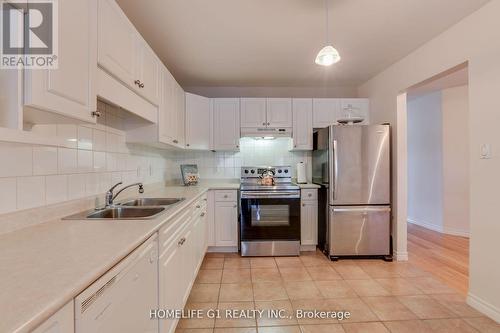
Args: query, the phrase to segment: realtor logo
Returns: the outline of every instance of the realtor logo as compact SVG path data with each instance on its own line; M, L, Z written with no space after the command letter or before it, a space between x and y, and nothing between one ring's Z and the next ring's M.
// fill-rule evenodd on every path
M3 0L1 6L1 55L0 68L14 68L57 69L57 64L58 37L57 12L57 0Z

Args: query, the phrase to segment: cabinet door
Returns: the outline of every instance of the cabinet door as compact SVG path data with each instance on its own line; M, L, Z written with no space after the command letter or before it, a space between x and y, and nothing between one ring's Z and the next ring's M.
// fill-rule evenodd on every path
M266 98L241 98L240 103L240 107L241 127L261 127L267 125L266 112Z
M114 0L99 0L98 23L98 63L103 68L130 87L135 88L135 80L139 79L137 71L137 33L128 19Z
M301 212L301 245L317 245L317 231L318 205L317 201L302 201Z
M216 246L238 246L238 234L237 227L238 221L237 202L215 202L215 226Z
M78 0L59 1L58 15L59 25L58 69L52 70L25 70L25 82L24 101L25 105L64 116L93 123L97 122L91 113L96 110L96 65L97 51L96 47L97 39L96 19L97 11L97 0L82 1Z
M289 98L267 98L267 125L270 127L292 127L292 100Z
M183 281L182 272L179 268L181 264L182 260L179 250L176 238L160 257L159 268L159 309L183 309L183 304L182 299L183 293L179 285ZM177 323L176 319L163 319L159 321L160 328L160 332L165 333L170 333L174 332Z
M215 98L213 104L213 128L214 150L226 150L231 151L239 150L240 128L240 102L238 98Z
M186 93L186 108L185 106L186 114L186 149L203 150L210 150L210 126L211 116L210 99L205 97L189 93Z
M177 113L175 109L174 97L175 81L169 72L164 67L161 74L161 85L160 89L161 93L159 111L159 138L161 142L172 145L176 144L177 128Z
M313 150L313 140L312 109L312 99L293 99L292 103L293 113L293 127L292 134L293 150Z
M323 128L332 125L336 124L336 120L338 116L338 112L340 107L340 99L318 98L313 100L313 128Z
M177 132L176 139L179 146L183 148L185 147L185 93L182 87L175 81L175 107L177 116L176 117L177 123L176 121Z
M207 194L207 230L206 234L207 242L207 246L215 246L215 191L213 190L209 190Z
M48 319L42 324L32 331L32 333L74 333L74 304L72 300L62 308Z
M348 99L341 99L341 104L339 113L338 118L346 119L353 118L361 118L365 119L360 124L369 124L369 100L364 98L350 98Z
M150 48L142 41L138 40L137 51L138 52L137 57L138 62L137 67L139 72L138 76L141 84L135 84L134 87L137 92L154 104L158 106L158 97L159 91L158 87L159 77L159 69L160 65L156 56Z

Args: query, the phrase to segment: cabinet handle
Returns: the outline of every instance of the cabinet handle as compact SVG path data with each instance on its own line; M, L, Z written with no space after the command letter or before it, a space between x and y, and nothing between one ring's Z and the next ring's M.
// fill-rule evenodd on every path
M261 124L265 126L266 124L266 122L264 122Z
M207 198L202 199L205 201L207 201Z
M92 117L97 117L97 118L101 116L102 115L101 111L97 110L96 111L92 111L91 113Z
M239 148L241 146L237 145L236 144L236 148Z
M303 202L302 206L305 207L305 204Z
M308 197L312 197L312 193L308 193Z
M197 207L198 209L202 207L200 205L196 205L196 209Z
M233 204L233 208L237 208L237 207L236 203L234 206Z
M141 82L140 80L136 80L135 79L134 84L140 86Z
M270 122L267 122L268 127L270 124Z
M180 239L178 243L179 246L181 246L185 243L186 239L184 237Z
M139 88L144 88L145 87L144 83L140 83L139 86Z
M186 147L189 147L190 145L191 144L186 144Z
M203 212L199 215L202 217L206 216L205 215L205 212Z
M179 141L175 139L174 138L173 143L177 144L178 142Z
M228 198L228 195L224 195L224 198Z
M298 145L294 144L294 148L297 148L297 146Z

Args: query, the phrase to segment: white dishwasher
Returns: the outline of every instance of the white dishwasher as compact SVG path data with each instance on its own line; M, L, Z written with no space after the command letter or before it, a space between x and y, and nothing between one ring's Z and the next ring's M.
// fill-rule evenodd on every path
M155 234L109 271L79 295L75 299L75 333L82 333L154 333L158 333L158 320L150 320L150 310L158 308L158 238Z

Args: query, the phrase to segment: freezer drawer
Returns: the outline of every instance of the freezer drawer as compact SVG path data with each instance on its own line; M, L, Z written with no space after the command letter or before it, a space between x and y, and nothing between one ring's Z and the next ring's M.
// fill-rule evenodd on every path
M390 206L331 206L329 216L330 256L346 256L367 255L386 256L390 255Z

